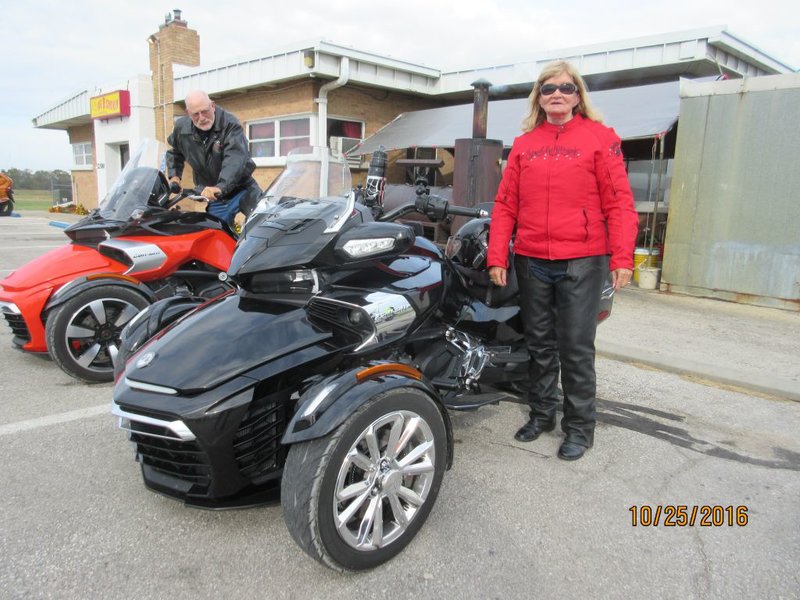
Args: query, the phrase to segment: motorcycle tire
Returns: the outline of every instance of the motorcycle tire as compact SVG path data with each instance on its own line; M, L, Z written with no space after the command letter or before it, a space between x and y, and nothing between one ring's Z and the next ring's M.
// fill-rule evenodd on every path
M9 200L5 202L0 202L0 216L11 216L13 212L14 206L13 201Z
M289 450L281 484L281 501L286 524L293 538L308 555L334 570L358 571L373 568L393 558L413 539L428 517L438 494L447 461L446 427L440 409L430 397L417 389L397 388L377 395L364 404L328 436L294 445Z
M48 351L52 359L64 371L71 376L91 383L112 381L114 374L114 358L118 351L121 332L126 323L150 303L145 297L133 290L119 286L109 285L89 289L77 295L51 311L47 317L45 331Z

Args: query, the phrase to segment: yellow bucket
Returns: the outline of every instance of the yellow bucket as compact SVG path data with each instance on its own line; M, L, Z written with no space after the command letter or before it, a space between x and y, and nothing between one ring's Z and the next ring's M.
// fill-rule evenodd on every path
M634 265L633 280L638 283L639 281L639 270L643 268L649 268L656 267L660 256L660 250L657 248L650 249L646 248L636 248L634 252Z

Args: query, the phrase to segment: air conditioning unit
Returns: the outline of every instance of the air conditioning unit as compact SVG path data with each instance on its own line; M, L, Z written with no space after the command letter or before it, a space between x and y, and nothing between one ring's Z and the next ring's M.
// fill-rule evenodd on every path
M330 147L334 154L340 154L345 157L350 166L360 166L361 162L361 155L348 156L346 153L356 147L362 140L358 138L331 136L330 139Z

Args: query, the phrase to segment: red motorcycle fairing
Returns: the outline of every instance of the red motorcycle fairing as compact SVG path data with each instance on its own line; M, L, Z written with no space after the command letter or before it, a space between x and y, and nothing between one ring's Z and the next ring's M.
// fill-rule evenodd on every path
M73 244L69 244L50 251L19 268L0 282L0 301L14 304L25 321L29 335L29 339L20 344L24 340L15 338L15 342L25 351L36 352L47 352L45 336L43 311L52 293L79 276L91 273L120 274L127 270L127 266L100 254L94 248Z
M228 235L223 236L216 230L207 229L174 237L154 236L117 237L98 244L98 252L118 261L126 264L125 274L134 276L145 281L162 277L175 271L188 260L195 260L206 264L220 271L226 271L236 242Z

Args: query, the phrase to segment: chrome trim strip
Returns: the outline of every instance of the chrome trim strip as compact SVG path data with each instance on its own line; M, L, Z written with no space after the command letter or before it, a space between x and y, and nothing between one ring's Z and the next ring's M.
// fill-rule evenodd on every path
M112 414L118 417L118 427L130 433L152 437L175 440L176 438L137 431L134 432L130 427L125 427L123 421L126 420L151 425L163 427L175 433L178 438L182 441L193 441L197 438L182 421L178 420L171 422L142 415L130 413L123 410L116 403L112 401Z
M21 311L15 303L6 301L0 301L0 310L5 313L9 313L19 315L21 315Z
M130 240L110 239L98 244L98 251L105 256L109 256L101 251L105 248L110 248L121 252L127 256L132 264L125 272L125 274L132 274L144 271L153 270L159 268L166 262L168 258L164 251L157 244L139 242Z
M175 389L163 386L160 386L132 380L126 377L124 380L127 385L133 389L162 394L175 395L178 393Z

